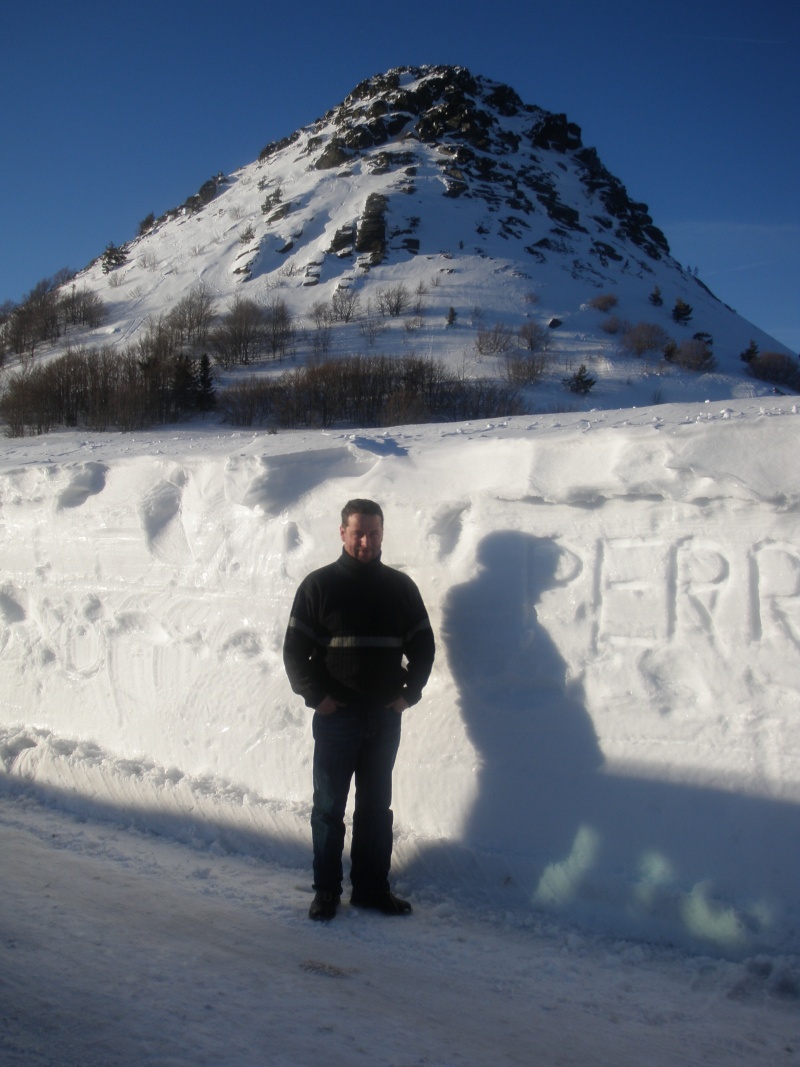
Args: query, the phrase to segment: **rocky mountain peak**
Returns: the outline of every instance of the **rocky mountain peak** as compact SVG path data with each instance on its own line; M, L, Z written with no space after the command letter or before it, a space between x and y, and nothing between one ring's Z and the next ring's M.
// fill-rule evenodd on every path
M361 160L372 173L402 172L406 179L418 178L418 167L433 156L437 161L444 196L484 200L493 214L508 210L499 223L500 233L520 237L542 228L531 223L534 215L545 213L553 231L542 234L527 249L536 259L555 249L568 249L570 233L595 236L593 248L601 261L625 259L624 249L615 248L614 241L631 242L653 260L670 251L665 236L654 225L645 205L631 200L621 182L603 166L595 149L583 146L580 128L564 116L524 103L511 87L472 74L459 66L399 67L365 80L308 130L304 148L314 169L324 171L346 168ZM554 178L554 169L573 170L582 188L584 204L564 196ZM301 138L299 134L267 146L260 156L262 161ZM414 182L406 180L396 191L413 192Z

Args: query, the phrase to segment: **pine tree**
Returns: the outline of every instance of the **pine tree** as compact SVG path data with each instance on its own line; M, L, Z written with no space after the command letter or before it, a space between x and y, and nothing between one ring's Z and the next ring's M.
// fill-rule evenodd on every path
M649 300L652 305L659 307L663 305L663 298L659 287L655 286L650 295Z
M196 403L197 409L203 413L209 412L216 407L216 395L210 358L204 352L200 359L197 381Z
M754 340L751 339L748 346L740 355L741 360L748 364L754 361L759 356L759 347Z
M590 376L588 372L585 364L581 364L577 372L569 378L563 379L563 384L572 392L583 395L587 394L596 383L596 379Z
M123 265L127 259L127 252L124 246L119 247L110 242L102 256L102 267L103 273L107 274Z
M179 415L192 410L197 407L198 387L198 376L195 362L185 354L181 353L175 358L173 373L172 391L174 412Z
M675 322L681 324L686 324L691 320L693 312L693 308L686 302L680 298L677 298L672 311L672 317Z

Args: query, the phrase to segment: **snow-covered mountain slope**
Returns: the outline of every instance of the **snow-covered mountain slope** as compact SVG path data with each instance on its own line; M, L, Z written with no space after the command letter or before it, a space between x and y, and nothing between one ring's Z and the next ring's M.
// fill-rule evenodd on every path
M748 377L740 355L753 339L763 352L787 349L735 314L671 257L667 238L602 163L596 150L582 145L579 128L563 117L523 103L511 89L456 67L401 68L365 81L320 120L265 148L258 159L229 176L218 175L125 247L127 261L106 274L99 259L74 282L97 291L110 306L108 322L83 340L120 345L136 339L147 321L165 313L201 282L223 313L238 294L265 304L280 296L299 324L310 328L312 307L344 291L359 297L360 320L376 309L385 290L404 285L414 306L388 323L378 342L379 351L432 353L462 365L470 358L474 373L497 373L496 359L475 359L477 330L501 325L514 333L523 325L561 323L551 331L551 379L560 386L565 368L586 362L601 382L592 399L594 406L621 406L639 401L634 384L652 376L657 357L630 359L620 352L619 322L659 324L678 345L698 331L711 336L718 372L703 384L710 398L767 391ZM673 368L657 382L647 381L648 399L685 400L687 373ZM364 333L355 321L336 325L331 352L365 351ZM678 299L694 309L688 324L675 324L671 313ZM605 312L589 305L598 295L617 302ZM308 336L299 339L295 354L302 359L311 350ZM664 303L655 307L650 298L657 288ZM538 405L553 405L545 388Z

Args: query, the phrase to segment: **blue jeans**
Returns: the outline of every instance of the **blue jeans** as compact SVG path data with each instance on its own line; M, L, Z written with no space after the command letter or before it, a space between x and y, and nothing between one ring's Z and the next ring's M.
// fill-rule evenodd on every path
M355 799L351 853L351 882L355 892L366 895L381 892L389 888L388 877L391 863L393 815L391 810L392 774L401 734L401 715L389 707L364 711L342 706L330 715L314 714L313 802L311 823L314 858L314 888L341 895L343 877L342 856L345 838L344 816L351 782L355 777Z

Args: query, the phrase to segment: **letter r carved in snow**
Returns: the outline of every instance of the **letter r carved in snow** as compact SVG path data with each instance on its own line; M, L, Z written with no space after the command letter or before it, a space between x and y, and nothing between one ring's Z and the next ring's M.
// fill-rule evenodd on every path
M751 634L752 641L772 638L787 640L800 651L800 553L794 545L784 542L765 541L754 546L750 554Z

